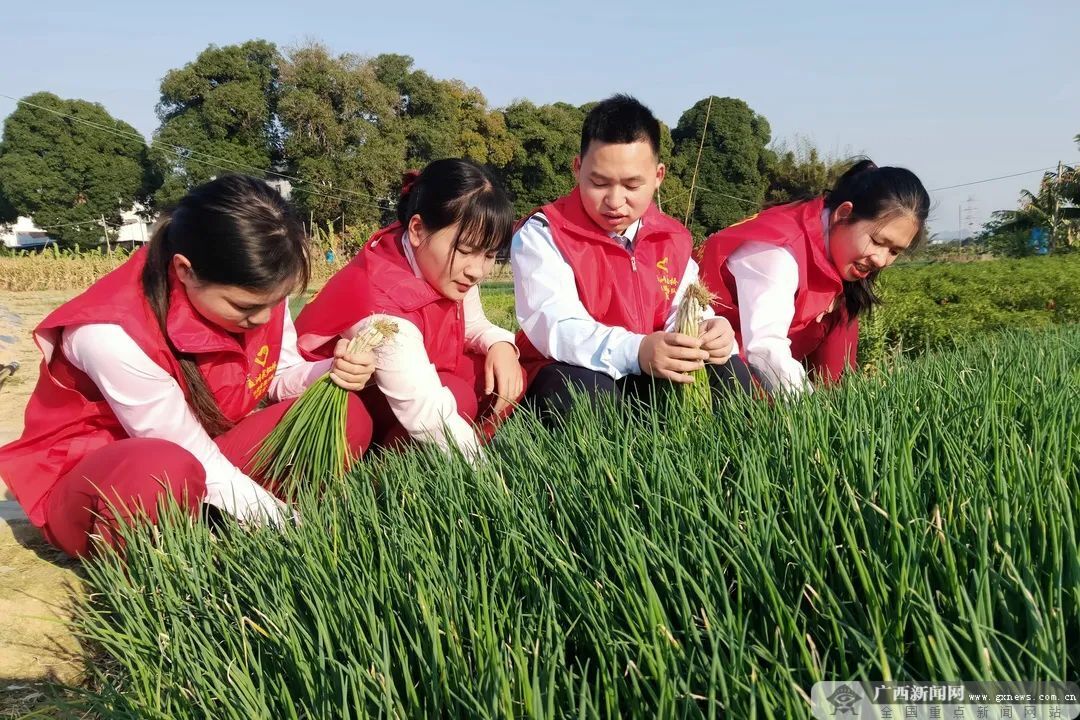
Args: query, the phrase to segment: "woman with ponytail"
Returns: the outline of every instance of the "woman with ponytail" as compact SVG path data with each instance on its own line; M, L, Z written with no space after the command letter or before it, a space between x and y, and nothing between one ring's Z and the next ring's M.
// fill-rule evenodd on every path
M455 447L472 460L479 454L481 443L524 392L524 379L512 333L490 323L482 310L478 285L491 272L498 252L509 245L514 222L513 208L503 191L476 164L459 158L432 161L421 173L407 173L398 205L398 220L374 234L354 260L336 274L296 318L301 352L313 359L328 357L341 338L352 338L377 318L390 319L399 327L394 340L376 350L375 386L360 393L377 427L375 442L386 447L408 439L433 442L445 450ZM479 423L486 429L478 435L473 425Z
M264 182L243 176L226 176L192 189L171 212L164 213L148 246L47 317L33 333L44 356L39 380L28 404L23 437L0 449L0 473L29 516L52 544L77 557L92 551L94 536L115 545L117 524L139 516L156 521L159 501L170 495L194 515L204 502L247 522L282 522L284 504L244 471L262 440L292 402L275 402L296 396L328 371L336 384L353 391L362 388L374 370L371 353L345 356L345 342L336 345L323 362L306 362L300 356L286 298L307 284L308 246L303 228L281 196ZM363 452L371 438L371 419L359 402L350 404L347 437L355 455ZM256 407L267 397L273 404L257 412Z
M878 166L864 159L846 171L831 190L818 197L771 208L710 236L702 249L701 278L716 295L714 310L731 322L744 357L761 384L770 392L799 392L812 389L811 380L830 383L855 364L859 319L879 301L873 290L877 275L902 253L916 248L923 236L930 203L929 196L919 179L908 169Z

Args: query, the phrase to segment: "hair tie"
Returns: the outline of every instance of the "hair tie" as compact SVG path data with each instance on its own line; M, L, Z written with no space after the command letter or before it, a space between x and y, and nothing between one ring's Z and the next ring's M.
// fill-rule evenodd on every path
M401 193L402 196L409 194L420 175L420 170L408 170L403 175Z

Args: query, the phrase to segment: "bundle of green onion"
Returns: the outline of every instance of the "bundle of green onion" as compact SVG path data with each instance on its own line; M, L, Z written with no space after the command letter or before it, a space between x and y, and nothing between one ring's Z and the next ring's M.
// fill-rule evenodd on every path
M675 330L679 333L698 338L702 319L702 315L714 300L714 296L702 282L695 282L688 287L677 309ZM703 367L688 374L694 378L694 383L681 385L679 396L684 407L707 410L711 408L711 393L707 368Z
M349 391L336 385L327 374L311 385L289 409L275 428L264 440L253 461L255 472L274 483L285 496L293 497L299 488L313 483L341 480L351 461L346 437L347 403ZM371 351L391 340L398 331L397 324L385 318L374 321L349 342L348 353Z

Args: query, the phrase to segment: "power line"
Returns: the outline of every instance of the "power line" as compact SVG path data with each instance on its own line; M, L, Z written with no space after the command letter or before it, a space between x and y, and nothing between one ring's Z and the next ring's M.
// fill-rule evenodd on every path
M1039 172L1045 172L1056 170L1058 165L1052 166L992 177L963 183L929 189L928 192L938 192L992 182L1004 179L1009 179ZM694 190L699 193L712 194L752 205L760 205L758 202L735 196L706 188L699 187ZM676 199L687 195L689 191L685 190L667 198L669 203ZM1072 166L1080 163L1080 161L1065 164Z
M86 225L93 225L102 226L103 222L99 219L93 219L84 221L49 225L47 226L34 226L33 231L40 231L68 227L72 227ZM118 228L123 227L126 223L118 223L105 221L103 225L110 227Z
M294 182L298 185L294 190L332 199L346 204L359 202L302 186L314 183L298 177L260 168L159 140L155 140L156 144L172 149L179 154L184 153L187 159L220 169L229 170L230 166ZM0 97L47 112L122 137L138 140L145 143L146 139L140 134L109 127L50 108L0 93ZM929 192L938 192L1023 176L1034 173L1055 170L1056 165L929 189ZM392 208L379 202L374 196L343 188L338 191L355 196L366 200L358 203L384 210L391 210ZM755 201L706 188L695 188L695 192L711 194L755 206L761 204ZM669 198L669 202L688 194L691 191L684 191ZM198 159L198 155L205 156L214 162ZM1069 165L1078 164L1072 161Z
M158 140L157 144L174 150L177 154L184 153L188 159L219 169L230 170L229 166L283 179L302 185L314 184L312 182L293 176L260 168L177 145ZM138 140L145 143L146 139L140 134L106 126L98 123L50 108L0 93L0 96L16 103L26 105L122 137ZM293 189L346 203L358 203L385 210L393 209L380 203L372 196L346 189L339 191L375 202L360 202L305 187L297 187ZM221 165L215 165L211 162L199 159L196 155L202 155Z
M709 194L727 198L752 205L759 205L757 202L718 191L705 188L697 188L695 192Z
M751 205L756 206L761 204L757 202L718 191L698 186L694 188L694 193L701 194L701 193L723 197ZM689 194L689 190L683 190L682 192L674 194L670 196L665 196L668 203L685 196Z
M1045 172L1056 169L1059 166L1055 165L1048 167L1035 169L1004 175L978 180L941 187L931 189L930 192L937 192L976 185L999 180L1012 178L1039 172ZM1067 163L1073 165L1077 163Z
M67 227L71 227L91 224L100 226L104 223L99 219L93 219L95 220L90 220L68 223L37 227L36 230L47 230ZM112 227L122 227L124 223L117 223L105 221L104 225Z

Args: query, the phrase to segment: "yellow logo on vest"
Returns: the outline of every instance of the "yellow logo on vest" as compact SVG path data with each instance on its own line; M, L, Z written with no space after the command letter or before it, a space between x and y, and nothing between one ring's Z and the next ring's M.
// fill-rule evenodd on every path
M732 224L728 227L734 227L745 223L755 219L761 214L759 213L755 213L750 216Z
M269 385L273 379L278 363L276 360L268 365L267 362L269 358L269 346L263 345L252 359L254 364L259 366L263 369L253 377L249 376L247 380L247 386L253 397L257 399L260 398L267 393Z
M656 263L657 273L657 279L666 300L670 301L674 296L677 290L679 282L677 278L670 274L668 265L669 261L669 257L664 257Z

